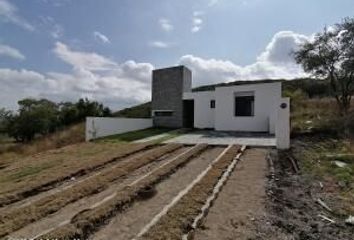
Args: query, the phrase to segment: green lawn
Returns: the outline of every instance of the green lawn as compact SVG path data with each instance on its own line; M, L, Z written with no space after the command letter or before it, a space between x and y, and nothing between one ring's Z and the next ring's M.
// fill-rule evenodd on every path
M117 143L115 142L127 143L145 138L169 132L170 132L172 137L173 136L177 133L172 133L176 131L171 131L171 129L163 128L150 128L146 129L119 134L106 137L98 139L95 141L104 142L112 142Z

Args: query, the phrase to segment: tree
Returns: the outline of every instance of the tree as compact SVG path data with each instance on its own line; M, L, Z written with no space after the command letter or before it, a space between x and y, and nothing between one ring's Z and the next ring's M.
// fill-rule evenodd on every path
M352 96L354 92L354 18L345 18L340 24L336 24L332 29L325 28L322 32L315 35L314 39L302 45L299 50L295 52L295 59L297 63L301 64L305 72L310 73L319 78L328 80L332 94L335 98L342 114L346 115L349 109Z
M8 122L9 119L12 114L12 112L8 110L7 110L4 108L0 108L0 133L6 133Z
M59 121L58 120L58 108L56 104L48 100L44 99L39 100L27 98L19 101L19 110L17 115L13 115L8 118L8 122L7 131L9 136L14 137L18 141L24 142L26 141L30 141L34 138L37 133L43 135L54 132L57 129Z

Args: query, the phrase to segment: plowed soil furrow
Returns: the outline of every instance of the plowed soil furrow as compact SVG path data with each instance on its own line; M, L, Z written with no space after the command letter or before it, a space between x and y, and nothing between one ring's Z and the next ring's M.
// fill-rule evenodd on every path
M60 227L50 232L39 237L39 238L52 239L54 238L59 239L71 239L76 238L85 239L92 233L107 222L110 219L115 216L125 208L141 197L143 192L149 187L152 187L175 172L176 170L184 165L194 158L198 156L209 147L203 143L194 147L187 152L181 155L171 159L141 178L140 178L122 189L118 190L113 197L112 197L98 205L80 213L73 217L70 223Z
M80 165L77 167L75 167L76 163L73 162L72 164L61 166L64 169L57 167L55 172L51 171L51 174L47 174L38 179L37 178L26 180L21 180L21 182L17 183L17 190L6 193L1 194L0 199L0 207L8 205L21 200L28 197L33 196L39 193L56 187L60 183L69 180L73 177L79 177L101 168L108 164L115 162L144 150L154 147L154 145L146 143L148 144L130 144L123 148L119 148L115 151L107 151L108 154L98 154L97 157L90 157L88 161L86 161L84 166Z
M158 240L167 239L171 240L174 239L181 239L184 233L188 231L195 218L200 212L202 207L213 191L215 185L218 183L219 179L234 159L241 148L238 146L232 146L211 166L204 175L199 175L196 180L194 186L181 197L176 204L172 205L170 203L171 208L164 214L159 214L160 218L155 218L146 226L139 233L137 237L139 239L160 239Z
M237 239L261 239L257 235L257 230L254 224L258 218L262 219L265 213L266 182L267 166L266 155L269 150L265 149L258 149L254 148L246 151L242 157L242 161L237 165L235 170L231 175L213 205L209 210L207 217L203 221L202 226L195 231L194 240L212 240L216 239L220 240Z
M156 185L156 195L149 199L142 201L137 201L129 208L121 214L116 217L106 226L93 235L90 239L95 240L114 239L119 240L132 239L138 232L145 225L166 205L183 189L201 172L221 153L224 148L220 147L215 147L203 153L198 157L186 164L186 166L176 172L164 181Z
M37 236L48 232L66 223L69 223L71 219L80 212L98 205L111 197L117 190L121 189L130 184L138 179L143 175L148 173L152 171L171 159L187 151L193 147L189 146L185 146L169 154L165 155L156 161L154 161L130 173L121 179L110 184L109 188L105 190L100 193L89 196L73 203L67 205L61 209L57 212L39 220L39 221L32 223L17 231L10 234L12 238L20 239L25 238L33 238Z
M28 206L16 209L14 211L8 212L4 215L0 216L0 237L8 234L30 223L38 220L57 211L61 208L68 204L76 201L84 197L101 192L108 187L110 183L118 179L132 171L159 158L168 153L182 147L182 145L174 144L169 144L153 150L144 156L137 157L128 162L123 162L112 169L106 169L104 173L80 183L70 188L56 194L51 195L37 201Z
M39 193L33 196L28 197L20 201L11 204L6 206L7 207L0 208L0 216L5 214L15 209L24 207L30 205L36 201L38 201L43 198L55 194L57 194L78 184L88 180L104 173L110 168L114 168L118 167L124 162L128 162L137 157L142 157L157 148L162 147L157 145L152 147L150 147L136 152L124 158L120 158L120 159L113 162L108 163L96 169L96 170L69 181L59 182L56 187Z

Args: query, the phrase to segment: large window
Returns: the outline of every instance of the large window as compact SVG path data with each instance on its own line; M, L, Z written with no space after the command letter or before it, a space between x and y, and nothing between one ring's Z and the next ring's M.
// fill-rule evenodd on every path
M235 94L235 116L254 116L254 95L243 93L238 93L240 94Z

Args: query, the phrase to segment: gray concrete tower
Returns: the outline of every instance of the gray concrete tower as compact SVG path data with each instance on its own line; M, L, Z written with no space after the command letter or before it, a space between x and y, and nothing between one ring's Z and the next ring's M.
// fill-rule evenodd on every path
M183 92L191 92L191 81L192 75L191 71L187 68L183 66L178 66L167 68L154 70L152 74L152 111L153 125L156 127L179 128L183 127L184 123L183 98Z

